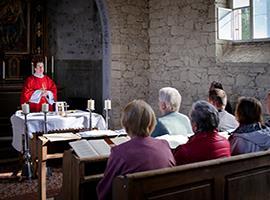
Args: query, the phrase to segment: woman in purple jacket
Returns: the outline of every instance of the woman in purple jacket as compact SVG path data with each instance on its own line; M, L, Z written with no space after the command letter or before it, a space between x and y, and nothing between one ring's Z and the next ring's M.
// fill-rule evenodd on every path
M111 152L104 175L104 177L97 186L97 192L99 200L112 199L112 183L114 178L119 175L124 175L130 173L156 169L175 166L175 161L168 143L164 140L161 140L150 137L150 135L155 127L156 119L154 112L150 106L142 100L135 100L129 103L128 103L123 112L121 122L126 131L131 138L131 140L120 145L111 148Z

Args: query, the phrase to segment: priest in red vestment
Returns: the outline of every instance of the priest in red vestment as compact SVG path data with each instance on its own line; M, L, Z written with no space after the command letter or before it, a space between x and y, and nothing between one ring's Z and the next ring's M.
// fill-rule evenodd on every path
M22 92L21 97L21 104L25 103L29 103L31 112L40 112L43 103L48 103L49 105L49 110L53 112L53 103L58 100L57 99L57 89L55 84L53 80L51 79L46 75L44 75L44 66L43 62L37 62L35 68L35 73L26 79Z

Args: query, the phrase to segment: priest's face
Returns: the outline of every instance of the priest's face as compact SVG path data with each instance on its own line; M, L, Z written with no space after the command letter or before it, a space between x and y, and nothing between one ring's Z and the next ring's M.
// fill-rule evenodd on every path
M35 73L41 75L44 73L44 64L42 62L38 62L36 65L35 69Z

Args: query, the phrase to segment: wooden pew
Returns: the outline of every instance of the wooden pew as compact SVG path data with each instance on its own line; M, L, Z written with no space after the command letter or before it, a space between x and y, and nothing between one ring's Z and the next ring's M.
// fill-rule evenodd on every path
M96 188L98 182L102 179L107 163L108 157L84 158L78 158L72 150L64 151L63 164L63 199L68 200L97 199Z
M224 158L201 162L170 168L135 173L116 177L113 184L113 200L142 200L146 199L157 200L209 200L213 199L218 200L270 200L270 150L263 152L258 152L236 156L229 158Z

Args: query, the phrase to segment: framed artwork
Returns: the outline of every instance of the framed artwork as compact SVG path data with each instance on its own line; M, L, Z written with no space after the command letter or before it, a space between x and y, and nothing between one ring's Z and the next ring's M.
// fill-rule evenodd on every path
M29 54L30 52L30 0L1 0L0 3L0 49L6 53L4 54Z

